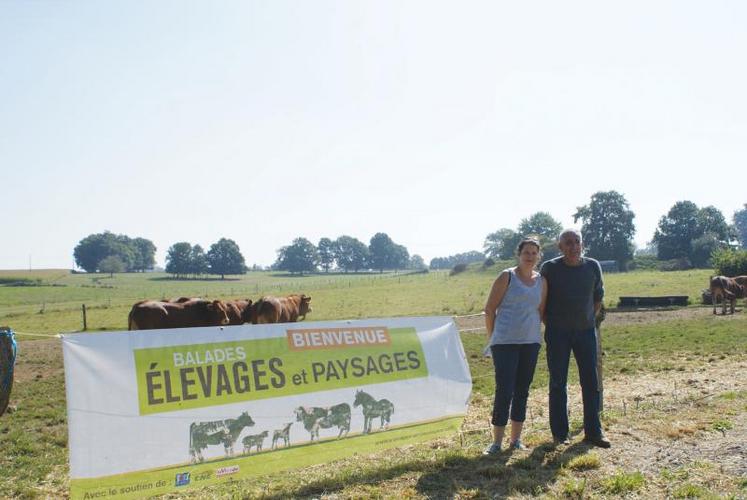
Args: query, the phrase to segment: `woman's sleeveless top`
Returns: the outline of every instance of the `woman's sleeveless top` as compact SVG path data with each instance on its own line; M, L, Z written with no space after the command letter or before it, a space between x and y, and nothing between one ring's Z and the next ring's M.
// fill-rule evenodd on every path
M506 269L510 274L510 282L501 303L498 308L490 345L501 344L522 344L541 343L540 318L538 308L541 300L542 284L543 277L539 276L535 279L535 283L528 287L515 273L515 268Z

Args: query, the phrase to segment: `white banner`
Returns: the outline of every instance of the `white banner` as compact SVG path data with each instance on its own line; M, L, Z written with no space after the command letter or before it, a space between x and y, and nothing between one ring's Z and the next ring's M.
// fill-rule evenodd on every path
M295 467L360 452L386 448L454 432L466 410L471 388L470 374L456 326L449 317L379 319L120 332L101 334L72 334L63 336L69 434L72 497L142 496L254 474ZM325 453L307 453L309 444L323 448Z

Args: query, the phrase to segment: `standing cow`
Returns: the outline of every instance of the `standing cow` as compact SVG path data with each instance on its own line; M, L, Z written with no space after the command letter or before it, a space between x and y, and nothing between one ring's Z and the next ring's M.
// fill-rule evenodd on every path
M747 288L747 276L739 276L731 278L724 276L715 276L710 278L710 290L713 308L713 314L716 315L716 305L719 299L722 304L722 315L726 315L726 301L730 301L730 313L734 314L736 302L736 298L745 298L745 288Z
M209 445L223 444L226 456L232 456L234 452L233 447L239 435L244 428L253 426L255 423L251 417L247 412L243 412L238 418L214 421L202 422L195 422L190 425L190 435L189 448L192 462L202 462L204 459L202 453Z
M180 298L177 302L168 302L149 300L141 301L133 305L128 317L128 330L134 330L182 328L227 325L229 321L225 304L219 300L210 301L199 299Z
M303 422L304 427L310 434L312 442L316 436L319 440L319 429L324 427L324 429L336 426L339 428L338 439L349 432L351 417L351 407L346 403L342 403L328 408L314 407L298 407L295 411L297 421Z
M280 323L295 322L301 319L305 319L307 313L312 312L310 304L311 296L304 295L293 294L286 297L281 297L265 296L260 299L253 305L252 318L252 324Z

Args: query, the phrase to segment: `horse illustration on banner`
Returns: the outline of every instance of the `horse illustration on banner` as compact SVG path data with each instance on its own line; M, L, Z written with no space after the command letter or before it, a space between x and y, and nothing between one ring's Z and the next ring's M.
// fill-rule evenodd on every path
M364 425L363 434L371 433L372 421L375 417L380 417L380 429L384 428L388 428L390 422L391 416L394 411L394 405L387 399L376 400L374 397L363 391L359 390L356 393L353 407L362 406L362 410L364 418Z

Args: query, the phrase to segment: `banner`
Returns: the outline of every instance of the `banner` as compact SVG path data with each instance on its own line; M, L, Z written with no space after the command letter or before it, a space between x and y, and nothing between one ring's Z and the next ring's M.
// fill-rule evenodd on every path
M465 413L471 389L470 374L456 326L450 317L422 317L137 331L63 336L70 452L71 498L140 497L313 464L363 452L370 452L450 434L458 428Z

